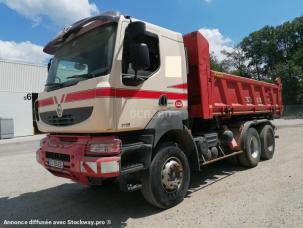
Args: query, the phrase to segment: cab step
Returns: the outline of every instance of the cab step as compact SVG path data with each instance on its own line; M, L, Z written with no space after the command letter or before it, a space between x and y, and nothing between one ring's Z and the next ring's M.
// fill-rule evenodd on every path
M134 164L127 166L123 167L120 172L122 176L123 175L124 175L140 171L144 169L144 164L140 163L136 163L138 164Z

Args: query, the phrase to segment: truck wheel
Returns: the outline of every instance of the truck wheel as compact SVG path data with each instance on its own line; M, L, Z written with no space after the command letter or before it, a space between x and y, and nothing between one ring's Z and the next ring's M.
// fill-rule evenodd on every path
M261 145L261 159L266 160L268 160L272 158L274 154L275 148L275 140L274 131L271 125L265 125L261 131L260 135Z
M238 156L240 164L244 166L252 168L253 167L257 166L260 159L261 153L261 144L259 135L256 129L254 128L249 128L247 131L246 136L243 143L244 145L244 152Z
M152 162L148 171L143 175L142 182L142 188L141 190L144 197L148 202L157 207L166 209L176 205L182 201L183 201L188 189L190 181L190 168L187 157L181 149L172 143L167 143L158 147L157 152Z

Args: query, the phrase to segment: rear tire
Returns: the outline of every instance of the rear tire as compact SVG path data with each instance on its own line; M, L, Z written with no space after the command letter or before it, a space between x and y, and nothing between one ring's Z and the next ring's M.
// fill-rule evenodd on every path
M274 154L275 148L275 138L274 131L271 125L265 125L262 129L260 133L261 147L261 159L266 160L268 160L272 158Z
M187 157L181 149L172 143L166 143L161 145L160 145L156 151L156 154L151 163L150 167L142 177L142 188L141 190L144 197L149 203L157 207L165 209L172 207L183 201L188 189L190 181L190 168Z
M243 143L244 149L242 154L238 155L239 163L244 166L247 167L251 168L257 166L259 161L260 161L261 151L261 143L259 135L256 129L254 128L249 128L246 133L246 136Z

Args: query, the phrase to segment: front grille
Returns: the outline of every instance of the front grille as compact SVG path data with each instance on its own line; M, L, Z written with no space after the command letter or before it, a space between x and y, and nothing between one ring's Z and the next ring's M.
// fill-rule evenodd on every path
M46 158L50 158L51 159L65 161L69 162L70 160L70 155L67 154L63 154L51 152L46 152Z
M63 114L62 117L58 117L57 112L55 111L46 112L40 113L40 117L42 121L49 125L56 126L68 126L72 125L77 124L86 120L91 116L93 109L93 107L83 107L79 108L67 109L63 110Z
M66 126L71 125L75 123L75 120L72 115L64 115L61 117L56 116L58 115L49 115L48 117L47 115L47 119L46 121L49 125L58 126Z

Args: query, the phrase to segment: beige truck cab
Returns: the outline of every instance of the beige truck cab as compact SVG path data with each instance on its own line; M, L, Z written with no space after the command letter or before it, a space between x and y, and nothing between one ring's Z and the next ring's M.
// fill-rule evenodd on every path
M50 67L45 91L39 95L38 102L39 111L38 126L41 131L52 133L102 133L140 130L144 129L156 113L162 110L187 110L187 88L183 85L187 83L186 61L182 35L178 33L144 22L122 16L117 13L108 13L79 22L67 28L56 38L45 47L44 52L54 55Z

